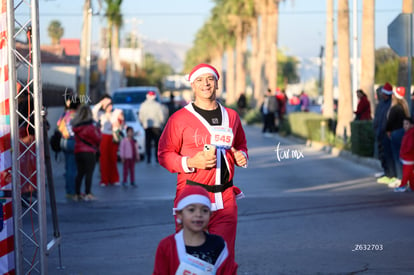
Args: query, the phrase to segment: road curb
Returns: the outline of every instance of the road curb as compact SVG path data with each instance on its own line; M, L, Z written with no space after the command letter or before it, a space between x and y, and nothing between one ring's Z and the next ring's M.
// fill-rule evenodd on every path
M381 165L379 160L377 159L366 157L359 156L351 153L351 152L330 146L319 142L308 140L306 142L306 146L309 147L313 148L317 150L323 151L334 156L341 157L352 161L375 169L382 170Z

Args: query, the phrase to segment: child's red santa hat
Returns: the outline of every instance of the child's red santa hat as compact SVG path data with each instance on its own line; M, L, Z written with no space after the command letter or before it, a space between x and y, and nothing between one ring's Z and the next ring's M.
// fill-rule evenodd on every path
M190 74L186 75L185 79L191 83L193 83L196 78L204 74L208 73L212 74L215 78L217 80L219 80L219 76L220 78L218 71L212 66L208 64L202 63L193 68Z
M207 206L211 211L211 203L208 192L203 188L200 186L186 185L185 187L177 198L175 207L173 209L173 214L175 215L177 211L181 210L188 206L188 205L195 204L201 204Z

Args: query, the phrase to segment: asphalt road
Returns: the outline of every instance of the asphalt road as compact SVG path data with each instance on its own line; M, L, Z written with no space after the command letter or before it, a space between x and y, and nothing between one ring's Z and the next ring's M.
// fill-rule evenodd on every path
M305 145L302 141L275 137L263 137L258 127L246 126L250 160L248 169L236 168L235 184L243 190L247 198L238 201L239 209L238 233L236 243L236 260L239 265L239 274L412 274L414 270L414 240L413 236L414 220L414 193L395 193L385 185L376 184L374 174L380 171L374 166L368 165L353 158L338 157ZM49 274L152 274L155 251L159 241L174 231L172 212L172 202L175 192L175 175L156 165L147 165L144 161L136 166L138 188L110 187L99 187L99 167L95 171L93 192L100 200L93 202L74 202L66 200L64 192L63 159L53 162L60 232L62 236L59 258L58 249L53 250L48 259ZM52 236L53 228L49 217L48 234Z

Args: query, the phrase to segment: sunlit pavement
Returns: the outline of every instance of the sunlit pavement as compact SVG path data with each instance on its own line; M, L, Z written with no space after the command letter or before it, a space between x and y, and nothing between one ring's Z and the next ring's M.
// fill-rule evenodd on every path
M352 158L338 157L305 145L303 141L276 136L264 137L258 127L246 126L250 159L248 169L237 168L234 183L244 191L246 198L238 201L239 211L238 233L236 244L236 259L239 265L239 274L350 274L360 272L364 274L408 274L414 271L412 230L414 226L414 193L395 193L385 185L377 184L374 176L378 169ZM64 197L63 160L58 163L54 162L54 173L60 229L62 237L60 265L58 250L53 250L49 258L49 274L152 274L155 251L159 240L173 232L172 201L175 194L175 176L156 164L148 165L144 161L136 165L137 188L129 187L99 187L99 167L96 168L92 192L99 198L96 202L71 202ZM53 228L49 219L48 233L53 234Z

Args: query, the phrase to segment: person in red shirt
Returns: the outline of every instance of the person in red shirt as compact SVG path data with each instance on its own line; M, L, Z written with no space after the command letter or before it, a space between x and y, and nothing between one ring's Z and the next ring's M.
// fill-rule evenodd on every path
M77 166L77 172L75 180L75 189L76 193L72 200L76 201L83 200L87 201L96 200L96 197L91 193L92 179L96 161L96 155L101 139L101 133L99 128L94 123L92 116L92 111L88 105L82 105L77 112L75 116L71 121L72 127L74 133L75 141L74 153ZM85 194L81 195L81 185L84 178L85 178Z
M222 106L216 99L216 91L218 87L219 74L215 68L207 64L198 64L188 76L194 95L194 101L174 113L169 119L159 141L158 153L159 163L172 173L177 173L177 188L175 202L186 185L199 185L207 190L213 204L212 208L213 212L209 221L208 229L210 233L222 236L229 246L229 257L234 260L234 252L237 227L237 206L236 199L243 196L239 188L233 185L233 179L236 165L242 167L247 167L247 143L244 131L239 116L236 111ZM212 154L208 154L203 150L206 148L216 148L211 150Z
M406 117L404 120L403 125L405 132L402 141L400 151L400 159L402 163L402 177L400 186L394 189L395 192L406 192L414 190L414 127L412 118Z
M357 109L358 110L354 111L355 115L356 115L355 120L371 120L371 110L370 103L365 93L360 89L358 89L356 93L359 100L358 102Z

